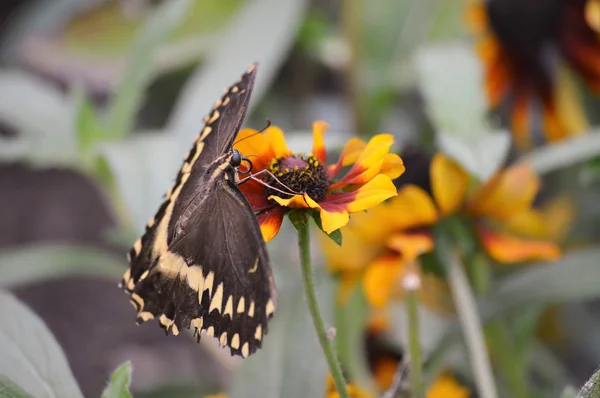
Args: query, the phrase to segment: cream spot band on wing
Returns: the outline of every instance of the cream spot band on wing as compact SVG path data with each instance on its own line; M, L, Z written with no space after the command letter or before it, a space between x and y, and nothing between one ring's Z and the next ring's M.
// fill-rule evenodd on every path
M141 250L142 242L141 244L141 239L137 239L133 246L134 251L137 257L137 254L138 256Z
M257 257L255 262L253 268L252 268L247 272L252 273L256 272L258 266L259 260L259 258Z
M219 341L221 345L227 345L227 332L224 332L220 337Z
M255 304L252 300L248 311L248 315L249 317L253 317L254 315Z
M242 355L244 358L248 357L249 353L249 345L246 341L242 347L241 351Z
M202 330L203 324L203 319L204 318L201 317L193 319L192 324L194 327L198 329L198 333Z
M209 314L212 310L216 309L219 312L223 311L222 310L223 288L223 283L220 283L217 288L214 295L211 300L211 303L209 307Z
M232 295L230 295L225 306L225 309L223 315L229 315L232 319L233 317L233 299Z
M212 292L214 280L214 272L211 271L207 276L204 281L204 290L208 290L209 292L209 297L210 297Z
M218 110L215 110L212 114L208 122L209 123L214 123L220 116L220 114Z
M204 128L198 138L199 141L203 141L212 131L212 128L208 126Z
M269 299L266 306L266 313L267 317L269 317L274 313L275 309L274 303L272 299Z
M214 337L214 327L210 326L206 331L207 335L212 337L213 335Z
M170 196L169 203L165 209L165 213L156 229L155 239L152 251L153 255L157 258L167 251L168 247L167 241L168 231L168 225L172 216L175 201L177 198L183 186L191 174L183 174L181 180Z
M262 337L262 325L259 324L256 329L254 335L255 339L260 341Z
M230 100L230 98L228 95L223 101L222 105L225 106L228 104L229 104Z
M243 313L245 310L245 298L242 296L239 301L238 304L237 309L237 313Z
M181 169L183 173L190 173L195 163L203 150L204 146L204 142L198 142L196 145L196 149L195 153L193 157L189 162L185 162Z
M236 349L236 350L239 349L240 340L239 336L240 335L236 333L233 337L230 344L231 348Z

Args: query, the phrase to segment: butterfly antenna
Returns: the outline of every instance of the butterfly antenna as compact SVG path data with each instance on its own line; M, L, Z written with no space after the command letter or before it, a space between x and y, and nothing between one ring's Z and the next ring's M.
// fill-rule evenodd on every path
M238 185L239 185L251 179L259 183L264 186L274 190L281 193L288 195L301 195L304 193L293 190L289 187L283 183L271 172L267 169L263 169L255 174L247 177L239 181ZM286 192L273 186L258 178L256 176L265 173L272 177L278 184L287 189L288 192Z
M247 139L259 134L263 132L272 125L270 119L267 118L267 125L262 129L261 130L254 133L239 140L234 142L233 146L234 146L240 142Z

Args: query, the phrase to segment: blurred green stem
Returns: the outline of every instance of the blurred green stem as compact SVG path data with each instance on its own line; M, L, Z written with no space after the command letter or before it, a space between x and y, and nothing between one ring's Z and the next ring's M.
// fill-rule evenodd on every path
M361 92L361 71L360 64L362 56L362 18L364 6L363 0L342 1L342 14L345 39L349 50L350 56L346 71L346 79L354 122L354 127L355 131L359 136L369 134L365 129L365 108L362 101L363 96Z
M329 339L319 308L316 296L313 273L310 256L310 243L308 223L306 220L298 229L298 235L301 264L304 285L306 298L311 315L320 343L322 347L333 379L337 390L341 398L350 398L342 372L340 364L334 351L333 345Z
M463 333L475 381L480 398L497 398L498 394L481 326L482 324L478 312L474 296L457 253L448 245L445 249L444 255L448 260L448 277L451 288L451 292L456 306L459 320Z
M407 306L408 316L409 357L409 362L410 370L409 375L411 380L412 398L425 398L425 391L422 367L422 362L419 327L419 313L418 306L419 302L418 293L418 285L407 282L405 284L406 295L405 301ZM417 278L418 284L418 275L407 275L405 279L413 277ZM406 286L410 284L412 286Z

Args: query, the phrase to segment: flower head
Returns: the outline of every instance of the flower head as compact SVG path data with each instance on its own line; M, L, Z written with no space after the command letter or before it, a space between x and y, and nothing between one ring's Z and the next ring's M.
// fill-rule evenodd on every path
M531 132L541 127L549 141L555 141L580 132L587 128L587 123L576 98L564 64L575 70L591 89L600 93L600 39L590 18L585 18L598 0L492 0L478 3L469 9L469 21L479 35L478 52L485 66L485 85L490 105L497 109L505 99L509 102L512 130L518 145L523 148L531 145ZM543 109L542 126L533 126L529 114L537 107Z
M553 260L559 257L560 252L556 244L546 239L549 235L543 233L545 225L538 210L533 208L533 201L540 187L540 181L529 165L519 164L499 172L487 182L475 187L468 173L455 162L442 154L435 154L428 168L431 193L416 185L406 184L400 187L397 196L364 214L356 215L346 228L343 245L339 248L323 240L328 268L342 278L341 298L345 299L345 293L361 279L366 298L374 308L382 308L391 298L403 295L402 278L409 271L421 274L422 287L420 292L425 303L442 310L451 308L441 307L447 290L443 281L430 273L423 273L414 262L419 256L434 249L434 240L430 230L432 226L445 218L454 217L469 226L474 236L489 255L498 263L509 264L532 260Z
M351 139L344 148L337 163L327 166L324 136L327 126L324 122L314 122L313 127L313 150L310 154L294 153L288 148L282 131L274 126L270 126L261 133L251 129L240 130L235 148L245 155L251 157L255 179L251 179L241 184L240 188L256 212L265 241L271 240L279 231L285 212L289 209L312 209L320 214L322 229L327 233L332 233L348 223L350 213L358 212L372 207L391 197L396 195L396 190L391 180L401 175L405 169L401 159L398 155L388 153L393 141L392 135L384 134L375 136L367 143L357 139ZM350 167L346 174L338 179L341 170L346 167ZM258 174L262 180L257 182Z

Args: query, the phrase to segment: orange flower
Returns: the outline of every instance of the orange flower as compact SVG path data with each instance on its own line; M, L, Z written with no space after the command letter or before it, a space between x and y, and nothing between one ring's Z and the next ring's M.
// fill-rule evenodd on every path
M286 144L283 132L275 126L270 126L261 133L251 129L240 130L235 148L246 156L250 157L253 164L252 174L261 176L263 183L251 179L239 185L256 213L265 241L271 240L278 232L287 209L312 209L319 212L323 231L331 233L346 225L349 220L349 214L368 209L395 195L396 190L391 180L405 172L401 158L397 155L388 153L393 141L393 136L386 134L375 135L367 144L357 138L349 140L336 164L326 166L326 151L324 145L324 135L328 124L316 121L313 125L313 150L310 154L293 153ZM340 179L336 179L342 168L351 166L347 173Z
M485 85L490 105L497 109L505 99L509 101L512 129L517 144L523 149L531 146L531 132L541 127L548 141L556 141L581 132L588 128L583 111L566 68L567 63L596 93L600 93L600 38L594 30L598 28L598 18L590 18L598 8L596 0L527 0L492 0L478 2L469 9L468 17L470 24L479 36L478 51L485 68ZM532 126L530 114L537 106L543 109L542 126Z
M447 217L457 217L468 222L484 249L497 262L507 264L533 260L555 260L561 255L558 247L549 241L532 239L531 229L541 228L539 215L532 207L533 200L539 189L540 181L528 165L520 164L499 172L482 186L471 188L470 176L456 163L442 154L437 154L433 158L429 167L431 194L416 185L408 184L400 188L397 196L371 210L366 214L355 215L344 231L344 242L340 248L323 240L324 250L329 270L339 275L342 280L340 294L343 301L353 285L362 279L364 294L374 308L381 308L393 297L402 295L401 280L409 268L413 272L422 272L414 265L417 257L433 249L434 243L428 228ZM420 292L425 303L438 308L445 294L445 285L439 278L427 273L422 273L422 287Z

